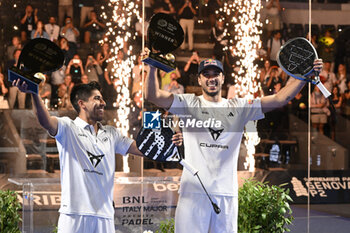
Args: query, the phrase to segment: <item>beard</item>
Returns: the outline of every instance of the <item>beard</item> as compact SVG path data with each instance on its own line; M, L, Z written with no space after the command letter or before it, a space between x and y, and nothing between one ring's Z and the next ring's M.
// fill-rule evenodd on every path
M214 92L210 92L206 89L203 88L203 91L209 96L213 97L217 95L218 95L220 90L218 88L218 90Z
M206 84L208 86L204 88L202 88L205 93L209 96L213 97L218 95L219 94L221 89L222 89L222 85L219 83L220 82L216 80L214 81L217 86L217 91L210 91L208 90L209 82L208 80Z

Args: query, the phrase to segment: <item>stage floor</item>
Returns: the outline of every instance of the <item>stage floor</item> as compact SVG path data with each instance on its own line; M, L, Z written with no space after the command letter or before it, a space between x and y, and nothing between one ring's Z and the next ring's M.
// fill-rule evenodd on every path
M312 204L310 211L310 226L309 224L310 233L348 233L350 228L350 204L321 204L323 205ZM293 214L294 218L293 225L290 225L291 233L307 233L307 205L292 205Z

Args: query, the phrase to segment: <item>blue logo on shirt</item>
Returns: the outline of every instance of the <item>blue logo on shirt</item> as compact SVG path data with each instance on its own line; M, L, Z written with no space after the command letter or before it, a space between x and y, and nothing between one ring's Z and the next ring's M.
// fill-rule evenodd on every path
M160 119L161 114L158 109L156 112L144 112L143 115L143 127L146 129L160 129L161 127L161 117Z

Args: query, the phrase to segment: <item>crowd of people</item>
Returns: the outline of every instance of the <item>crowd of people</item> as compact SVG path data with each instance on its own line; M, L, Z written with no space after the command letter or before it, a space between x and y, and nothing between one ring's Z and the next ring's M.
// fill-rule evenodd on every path
M58 1L58 20L55 15L45 19L38 18L38 9L30 5L25 6L23 16L20 20L21 26L20 33L12 38L12 42L7 48L6 61L3 71L12 66L16 66L22 47L30 40L36 38L46 38L56 43L62 50L65 56L65 64L58 70L46 75L46 81L40 86L40 94L48 108L61 109L74 109L68 99L73 86L79 83L99 82L102 87L102 93L106 101L106 109L112 109L116 107L117 88L113 81L113 63L108 60L113 57L110 45L104 39L99 50L84 57L79 52L82 44L95 45L104 37L106 30L106 22L99 17L96 1L86 1L80 12L80 19L73 15L72 6L72 0ZM153 15L160 12L170 14L176 18L185 31L185 41L176 52L178 56L188 56L187 64L179 65L177 69L169 73L158 71L158 76L160 88L176 94L183 94L194 86L198 86L197 74L199 62L204 59L194 46L194 30L196 26L195 19L207 17L209 21L207 26L210 31L207 42L213 43L212 57L223 62L226 75L224 90L225 97L232 98L239 96L239 86L231 74L236 72L235 65L236 58L225 47L231 43L224 29L227 18L223 15L215 13L223 5L224 1L218 0L207 0L205 7L202 2L194 0L148 0L146 4L146 21ZM272 0L267 3L263 13L267 23L263 26L262 47L258 52L259 57L256 61L259 66L258 81L262 88L255 96L264 96L277 93L288 82L289 78L277 65L277 52L287 39L283 31L283 24L280 17L281 11L279 0ZM336 53L335 33L328 30L319 34L313 33L311 37L313 43L324 63L324 68L320 76L321 80L332 95L338 113L348 114L350 107L350 83L345 63L337 62ZM331 120L328 101L320 93L318 89L314 88L311 98L312 125L323 133L327 124L333 129L329 131L329 136L335 138L334 126L335 122ZM6 77L0 74L1 108L17 108L22 109L31 107L30 99L6 82ZM141 67L141 57L138 53L129 83L130 95L132 102L131 109L138 109L142 106L141 89L142 72ZM306 87L289 105L295 114L303 120L307 120L307 111L308 105ZM133 29L136 35L135 48L141 48L142 34L141 24L136 20ZM127 51L121 49L116 57L117 62L124 60ZM147 77L149 69L147 66L143 75ZM79 25L73 24L79 21ZM145 22L146 28L149 23ZM142 0L136 3L141 4Z

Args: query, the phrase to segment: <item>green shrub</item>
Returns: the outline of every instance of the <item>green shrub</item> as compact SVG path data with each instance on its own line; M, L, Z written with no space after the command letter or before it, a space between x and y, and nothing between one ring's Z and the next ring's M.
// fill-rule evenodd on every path
M239 205L238 228L238 232L243 233L279 233L287 231L291 231L285 226L291 224L293 218L291 209L288 202L292 200L289 194L289 190L282 188L285 184L278 186L270 186L266 183L263 183L249 178L239 190Z
M175 227L174 219L170 219L168 220L162 221L160 224L159 230L156 231L156 233L174 233Z
M20 233L19 224L21 221L20 215L19 214L19 210L21 206L17 198L17 196L15 192L10 190L6 191L0 190L0 209L1 207L0 216L0 232L13 233Z
M293 202L289 194L289 190L282 188L285 184L278 186L270 186L266 183L260 182L249 178L239 190L239 203L238 226L238 233L281 233L287 231L291 231L285 226L290 224L294 220L291 209L288 202ZM174 219L162 221L159 229L156 233L174 233Z

